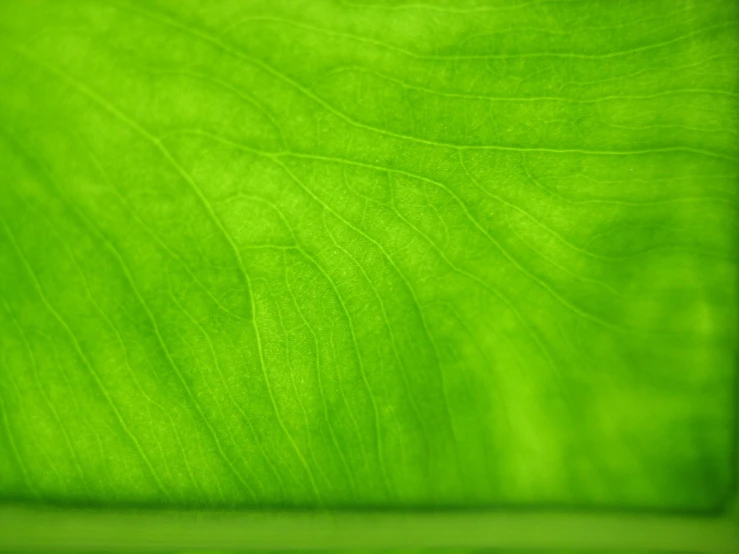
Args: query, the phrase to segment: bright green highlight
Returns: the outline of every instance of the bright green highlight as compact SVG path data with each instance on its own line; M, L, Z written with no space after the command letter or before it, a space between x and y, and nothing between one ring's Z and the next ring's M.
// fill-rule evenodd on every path
M322 1L6 1L0 7L0 498L11 501L182 507L383 507L568 506L684 510L716 509L728 501L732 485L733 395L736 352L737 64L739 14L732 0L473 1L364 4Z

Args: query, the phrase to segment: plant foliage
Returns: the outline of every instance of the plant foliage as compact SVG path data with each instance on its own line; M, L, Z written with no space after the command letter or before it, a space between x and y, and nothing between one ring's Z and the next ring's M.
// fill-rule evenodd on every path
M0 5L0 494L4 499L125 506L278 507L571 506L702 510L725 502L732 482L732 395L736 356L737 63L739 14L730 0L560 0L374 2L254 0L48 1L4 0Z

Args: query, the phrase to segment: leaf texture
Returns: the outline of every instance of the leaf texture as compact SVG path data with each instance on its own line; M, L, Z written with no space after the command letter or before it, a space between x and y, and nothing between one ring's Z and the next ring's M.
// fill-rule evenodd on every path
M735 1L638 0L363 3L335 1L2 1L0 13L0 498L70 504L196 507L288 507L570 506L679 510L710 510L726 502L733 486L733 422L736 353L737 63L739 15Z

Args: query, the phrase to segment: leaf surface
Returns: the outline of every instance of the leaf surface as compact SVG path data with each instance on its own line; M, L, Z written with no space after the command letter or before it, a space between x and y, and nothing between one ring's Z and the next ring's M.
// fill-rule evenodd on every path
M535 506L681 510L711 510L726 503L733 487L733 397L736 354L737 61L739 18L735 2L719 0L350 3L323 1L7 1L0 5L0 494L6 500L118 506L219 507L324 507Z

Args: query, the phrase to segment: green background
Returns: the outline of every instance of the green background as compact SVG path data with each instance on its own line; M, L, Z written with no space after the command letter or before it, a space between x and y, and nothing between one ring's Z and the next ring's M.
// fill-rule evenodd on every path
M5 0L0 5L0 498L10 502L119 507L278 508L582 507L632 510L703 511L724 507L732 493L736 346L737 64L739 17L735 1L627 1L444 2L363 4L321 1L123 2Z

